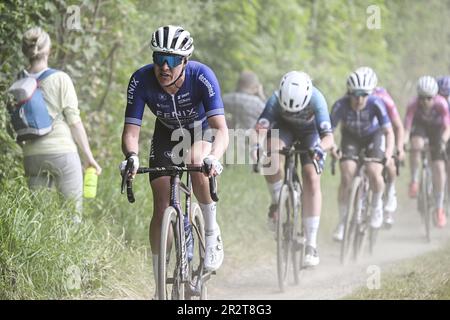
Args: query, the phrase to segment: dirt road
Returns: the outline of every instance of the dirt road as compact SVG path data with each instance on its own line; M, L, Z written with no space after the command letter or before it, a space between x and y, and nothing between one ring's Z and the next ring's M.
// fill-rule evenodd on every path
M358 287L365 286L374 269L379 268L380 272L380 281L383 282L383 272L389 268L397 261L414 257L439 248L446 243L450 242L450 226L442 230L434 228L432 232L432 243L425 242L424 230L418 214L415 209L416 201L404 201L403 205L399 206L395 225L390 231L385 230L380 232L374 255L370 257L366 255L358 264L354 264L344 267L339 264L339 244L330 242L323 244L319 248L321 263L317 268L303 271L299 286L290 285L283 294L278 289L275 245L270 249L274 252L271 258L254 263L258 266L240 269L227 266L225 258L224 267L211 282L209 288L209 299L229 300L240 299L256 300L323 299L336 299L341 298L349 294Z

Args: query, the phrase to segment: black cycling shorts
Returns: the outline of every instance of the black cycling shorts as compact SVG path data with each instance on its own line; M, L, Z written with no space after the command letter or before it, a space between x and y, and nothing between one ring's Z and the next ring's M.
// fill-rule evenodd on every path
M170 129L165 126L158 120L155 121L155 127L150 149L149 160L149 168L171 166L175 165L180 166L185 166L183 159L185 155L183 153L190 149L193 143L199 141L205 141L213 143L212 142L214 138L204 132L207 128L195 131L194 129L184 130L184 137L181 133L180 129ZM149 176L150 181L162 176L167 176L167 173L150 173ZM172 142L172 137L177 139Z
M425 139L428 139L431 157L432 161L444 160L444 155L440 151L440 145L442 130L437 128L428 126L418 121L414 121L413 124L410 135L410 138L417 136L421 137Z
M272 136L272 130L279 130L279 139L283 141L286 147L290 147L294 143L299 143L299 150L306 151L320 144L321 139L318 131L315 126L309 126L304 129L293 128L286 124L275 122L272 128L269 132L268 138ZM302 167L308 164L313 164L312 159L308 153L301 153L300 158Z
M374 133L366 137L359 137L345 130L342 131L342 135L341 146L342 156L341 161L352 160L353 157L358 157L361 149L365 149L365 157L374 158L381 160L385 157L386 145L386 140L382 128Z

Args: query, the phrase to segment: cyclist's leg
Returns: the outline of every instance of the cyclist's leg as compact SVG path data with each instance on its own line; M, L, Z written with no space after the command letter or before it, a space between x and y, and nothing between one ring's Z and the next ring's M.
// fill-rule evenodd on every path
M377 162L368 162L366 165L370 188L372 192L371 207L372 212L371 215L371 226L374 228L378 228L382 225L383 219L383 203L382 198L385 186L384 180L382 175L383 165ZM367 139L366 144L367 145L366 152L366 156L372 158L383 159L385 154L385 137L383 132L380 130Z
M426 133L424 129L420 124L415 124L411 132L410 155L410 161L411 179L409 189L409 197L413 198L417 197L419 187L420 169L420 164L421 152L424 147L424 137L426 137Z
M356 161L349 158L359 155L360 143L349 133L343 130L342 135L341 147L342 153L342 157L340 161L340 166L341 178L338 190L338 201L339 217L337 226L333 235L333 238L338 241L342 241L344 230L344 222L348 209L349 198L352 181L356 173L357 165Z
M309 155L305 154L301 154L303 189L303 206L304 222L306 241L306 245L305 266L315 266L319 264L319 256L317 250L317 235L319 227L322 202L322 196L320 182L320 177L317 173ZM312 148L321 142L317 131L312 131L314 132L302 134L301 144L301 148L306 150Z
M387 179L385 188L386 202L384 208L386 215L384 218L386 224L392 225L394 221L393 218L393 214L397 208L397 198L395 185L396 177L396 168L395 161L390 161L390 164L386 167L387 173Z
M446 225L446 218L444 208L444 191L446 179L446 174L444 156L440 151L439 143L441 136L440 132L436 130L434 131L428 130L432 164L432 170L433 190L435 198L435 206L437 222L439 227L442 227Z
M271 231L275 231L276 222L278 215L277 211L280 192L283 184L283 179L281 165L284 157L276 151L292 144L293 136L291 132L285 128L283 128L276 123L273 128L269 132L267 139L267 145L266 150L271 153L267 160L269 165L264 167L263 168L263 172L271 198L271 202L268 215L268 226Z
M205 223L205 237L206 247L204 264L206 269L209 271L217 270L222 264L224 256L220 227L217 222L216 207L216 203L211 198L209 188L209 179L202 173L193 172L191 175L193 190L202 212ZM199 140L194 142L191 148L188 161L193 165L200 165L203 163L203 159L210 153L212 145L210 141Z

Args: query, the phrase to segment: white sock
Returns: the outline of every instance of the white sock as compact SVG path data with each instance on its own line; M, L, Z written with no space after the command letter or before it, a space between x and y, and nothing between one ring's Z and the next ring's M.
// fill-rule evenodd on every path
M344 224L345 218L347 214L347 205L345 204L340 203L339 206L339 222L340 224Z
M436 208L443 208L444 198L444 192L436 192L435 194Z
M284 181L280 180L274 183L267 183L268 188L271 195L271 204L278 204L279 199L279 195Z
M320 216L313 216L311 217L306 217L305 220L305 225L306 241L306 245L309 245L315 248L317 247L317 235L319 227L320 220Z
M389 183L386 185L387 193L389 196L390 197L394 196L396 194L395 185L394 183Z
M217 203L213 202L209 204L205 204L199 203L199 205L201 209L205 223L205 232L211 232L218 228L218 225L216 219L216 204Z
M418 182L419 180L420 171L418 165L416 168L412 169L411 168L411 172L412 182Z
M158 296L158 267L159 255L152 254L152 261L154 277L155 285L155 297L157 300Z
M383 192L379 192L375 193L374 191L372 198L372 206L373 208L377 208L382 207L382 200Z

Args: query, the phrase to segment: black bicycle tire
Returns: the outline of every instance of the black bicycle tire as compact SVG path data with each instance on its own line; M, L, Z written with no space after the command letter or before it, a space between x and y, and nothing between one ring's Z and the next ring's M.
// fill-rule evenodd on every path
M423 219L425 230L425 237L427 242L431 242L431 221L429 197L428 183L429 175L426 168L422 171L421 189L420 192L422 192L423 210Z
M278 215L276 232L277 246L277 267L278 281L279 287L281 292L284 292L287 285L289 265L290 255L291 257L290 249L291 245L290 241L285 239L284 221L283 217L290 219L290 215L286 212L284 204L287 202L291 204L290 197L291 199L289 188L287 184L284 184L281 189L280 193L278 211Z
M177 224L178 214L175 208L169 207L164 211L163 220L161 226L160 248L158 272L158 292L159 300L168 300L169 296L166 287L168 283L168 273L166 261L167 262L168 245L169 240L173 241L169 249L169 254L175 249L174 253L176 258L178 252L177 243L177 232L175 232L174 228ZM184 300L184 284L181 280L181 270L173 270L172 292L171 299ZM181 269L181 265L178 262L174 265ZM171 230L172 230L173 235L172 239L169 239ZM173 294L175 291L175 297Z
M362 180L359 176L356 176L352 182L351 190L348 202L347 210L347 214L344 218L344 235L343 239L341 243L341 247L340 258L341 264L346 265L348 262L350 254L353 250L353 243L356 229L355 220L353 216L355 213L355 206L357 205L356 200L357 192Z
M365 212L361 212L362 219L360 222L361 224L357 226L357 231L355 235L355 244L354 259L357 263L361 258L368 238L369 236L369 252L371 252L376 240L371 238L372 234L372 228L370 225L370 217L369 213L370 207L368 199L372 199L371 198L370 190L365 190L366 193L364 201L366 201L364 208ZM361 182L359 189L357 190L361 190L361 187L368 187Z
M293 274L295 286L300 283L300 274L303 267L304 260L305 254L305 245L304 240L299 237L304 234L301 229L302 227L302 204L301 189L299 181L294 182L294 187L297 194L299 198L297 207L293 204L294 210L298 209L297 218L296 220L294 219L293 233L299 233L296 235L293 234L294 239L296 239L295 245L292 246L292 250ZM292 197L292 201L294 201L294 197Z
M200 208L197 203L191 203L191 216L192 232L194 239L194 255L193 259L190 263L191 282L194 278L194 272L198 272L204 268L200 264L204 264L205 250L205 238L204 221L202 213ZM207 288L206 283L202 281L201 284L199 300L207 300ZM202 277L204 274L198 274L196 275Z

